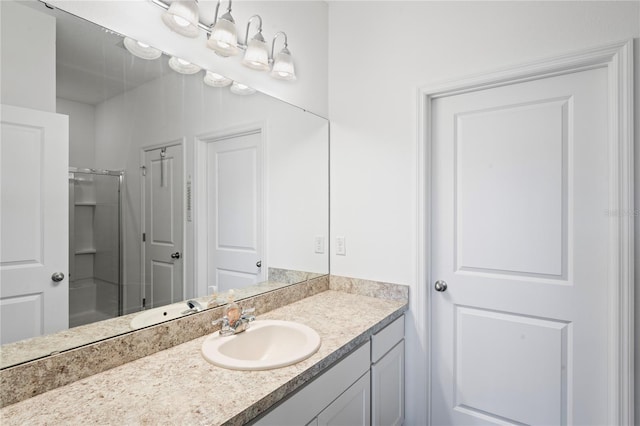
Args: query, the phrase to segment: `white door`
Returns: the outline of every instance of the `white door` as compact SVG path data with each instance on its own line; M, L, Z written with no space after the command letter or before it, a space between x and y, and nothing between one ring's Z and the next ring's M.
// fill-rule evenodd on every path
M68 123L68 116L3 105L0 110L1 129L0 142L0 188L1 194L0 305L1 339L2 344L63 330L68 328Z
M435 425L521 424L544 425L581 424L603 425L608 423L608 315L609 243L610 217L605 213L609 205L608 112L608 75L605 67L433 99L432 108L432 270L431 275L432 341L431 422Z
M248 286L262 281L262 270L267 268L262 266L262 174L261 133L259 131L239 134L207 142L207 169L208 237L208 285L216 287L219 292Z
M156 307L183 300L183 159L182 144L144 150L144 246L145 258L144 274L146 307Z

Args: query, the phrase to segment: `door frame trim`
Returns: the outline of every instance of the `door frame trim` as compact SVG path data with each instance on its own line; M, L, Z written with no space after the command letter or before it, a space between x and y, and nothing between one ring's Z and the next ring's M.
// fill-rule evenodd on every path
M267 133L268 126L266 121L255 121L229 126L195 136L194 141L194 169L193 192L194 196L193 207L194 217L199 219L194 223L194 245L196 254L194 268L194 289L198 295L208 295L207 268L207 249L208 223L201 220L202 217L207 217L207 203L202 201L207 199L206 187L207 175L206 152L207 144L250 134L260 134L261 164L261 201L263 208L261 221L262 235L262 275L266 278L269 263L267 245L269 236L267 231L268 211L266 204L268 197L268 186L266 180L268 170L267 146L268 142Z
M417 282L414 295L416 310L413 314L422 330L419 337L426 345L426 370L423 374L427 397L426 418L431 425L431 400L430 390L431 368L431 283L434 278L430 276L431 266L431 186L432 178L430 169L432 142L431 134L432 104L433 99L598 68L606 68L608 73L608 109L611 125L608 136L610 181L609 190L609 243L611 248L609 258L609 340L608 344L609 408L609 424L634 425L634 214L634 180L633 56L633 39L521 65L424 87L418 89L417 176Z
M184 192L181 200L183 213L182 228L182 256L183 264L182 279L183 297L187 295L187 278L186 274L187 268L186 260L190 254L188 248L187 240L186 193L187 171L186 141L186 137L181 137L162 143L156 143L144 146L140 148L140 169L137 176L140 177L140 213L141 211L140 221L141 233L144 232L146 225L146 209L145 202L146 198L145 189L145 181L142 177L142 168L145 164L145 154L146 152L168 147L179 146L182 151L183 162L182 185ZM141 257L140 261L141 267L141 272L140 279L141 285L140 294L141 300L146 297L146 246L143 242L141 245ZM139 234L137 238L142 237Z

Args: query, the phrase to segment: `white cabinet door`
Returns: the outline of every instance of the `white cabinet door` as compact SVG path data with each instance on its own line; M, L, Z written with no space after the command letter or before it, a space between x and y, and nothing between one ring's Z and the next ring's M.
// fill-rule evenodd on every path
M403 340L371 367L372 375L372 424L378 426L399 426L403 424L404 420L404 340Z
M263 426L285 426L318 425L316 417L340 395L346 394L351 387L366 374L367 390L366 396L368 408L369 392L370 344L367 342L332 367L327 371L319 376L257 421L253 424ZM332 422L327 424L341 424ZM346 424L351 426L351 422Z
M603 67L437 98L432 104L433 166L432 233L432 335L431 424L472 425L499 424L606 424L610 402L608 368L610 288L611 217L607 214L610 198L618 195L610 192L609 150L608 73ZM446 281L448 287L434 285L436 280Z
M318 415L318 426L361 426L370 425L370 373L367 372L324 410Z
M68 117L52 113L3 105L0 110L1 127L0 146L0 218L1 228L0 271L0 315L2 344L63 330L68 327Z

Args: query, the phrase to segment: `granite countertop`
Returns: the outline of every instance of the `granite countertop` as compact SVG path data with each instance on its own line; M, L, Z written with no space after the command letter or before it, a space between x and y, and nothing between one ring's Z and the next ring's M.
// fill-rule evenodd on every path
M291 366L267 371L235 371L213 366L202 357L200 349L205 336L72 383L6 407L0 410L0 422L3 426L30 424L197 424L213 425L246 423L302 385L367 340L369 336L400 316L407 307L407 301L387 300L329 290L261 315L257 319L276 319L297 321L313 328L320 334L322 341L319 351L306 360Z

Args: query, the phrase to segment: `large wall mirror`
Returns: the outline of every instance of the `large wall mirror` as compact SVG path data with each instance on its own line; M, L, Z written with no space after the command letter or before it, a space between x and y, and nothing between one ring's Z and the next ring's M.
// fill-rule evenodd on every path
M157 311L167 319L189 314L186 300L194 300L204 307L217 305L211 294L222 304L231 288L238 299L328 273L328 120L246 87L213 87L204 83L204 70L187 76L171 69L166 54L150 61L134 56L126 48L123 36L36 1L2 1L2 126L2 276L0 302L3 368L127 332L156 322L155 313L146 319L140 314ZM34 287L30 269L30 238L43 242L33 252L44 253L42 264L49 260L45 231L62 225L68 223L67 242L67 264L49 271L42 288ZM48 152L47 130L35 137L31 130L43 103L55 106L48 111L67 116L69 135L62 148ZM66 217L39 217L49 179L65 187L59 199ZM47 163L65 159L68 145L68 162L62 175L48 175ZM27 96L19 93L19 87L32 87ZM46 44L55 39L55 55ZM55 87L42 89L48 77ZM13 87L5 87L9 77Z

